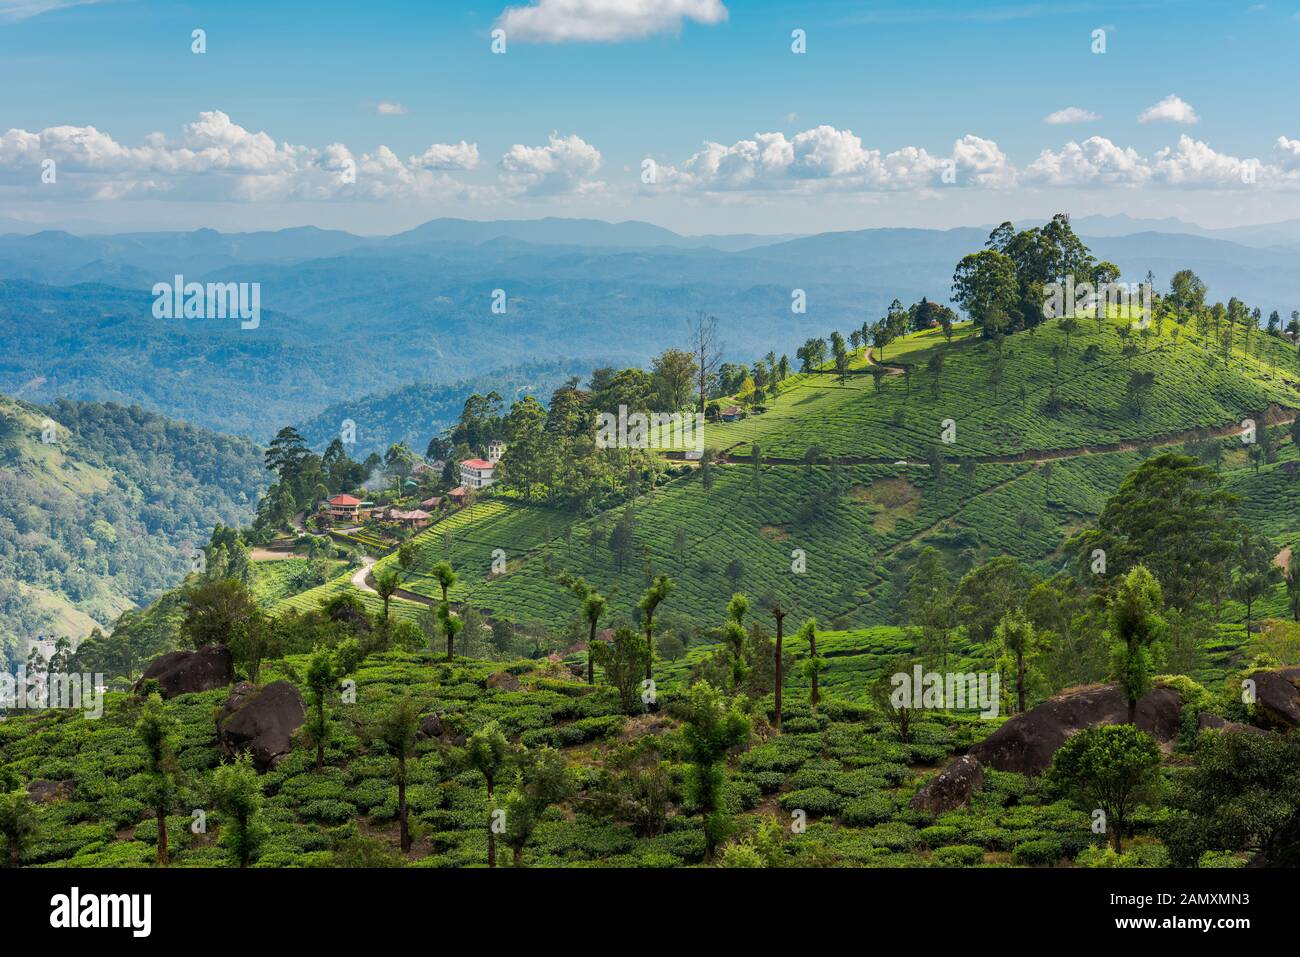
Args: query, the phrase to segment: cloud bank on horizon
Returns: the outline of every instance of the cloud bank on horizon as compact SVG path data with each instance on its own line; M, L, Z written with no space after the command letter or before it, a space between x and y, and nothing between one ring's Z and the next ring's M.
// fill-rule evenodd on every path
M1072 203L1071 189L1101 198L1089 211L1190 215L1203 208L1222 216L1300 214L1300 134L1286 114L1239 110L1195 69L1152 69L1159 89L1132 72L1133 56L1156 61L1165 48L1133 43L1155 28L1187 34L1164 46L1182 56L1200 21L1227 16L1217 9L1168 14L1103 1L1064 8L1033 4L976 15L955 0L881 0L868 16L833 4L786 5L767 0L468 0L463 10L413 4L371 11L353 39L323 20L303 57L267 56L296 42L300 12L278 6L259 21L264 49L242 33L253 0L158 11L163 36L141 36L138 5L102 0L0 0L0 87L20 74L3 54L42 37L28 96L14 99L0 134L0 199L17 215L44 222L77 214L78 203L95 219L125 221L147 202L168 205L174 218L204 218L218 203L240 208L251 224L264 216L381 219L421 214L533 215L566 205L600 217L637 213L713 229L719 210L728 213L727 229L808 230L888 206L901 225L939 210L950 224ZM988 65L988 43L1018 44L1017 69L1006 74ZM66 73L87 69L86 43L123 68L65 80ZM370 52L373 62L335 81L349 42ZM187 56L191 20L211 34L206 56ZM130 57L162 46L173 59L161 66ZM1282 72L1284 65L1261 49L1254 62ZM1113 76L1116 64L1130 80L1116 87L1092 77ZM271 214L253 209L280 203L302 212ZM1258 35L1286 43L1277 22ZM432 36L439 56L425 63Z
M89 200L168 199L207 201L436 199L493 195L542 200L606 192L655 191L737 194L774 191L878 192L957 188L1004 189L1019 187L1173 187L1230 189L1252 185L1291 190L1300 187L1300 139L1278 135L1267 159L1232 156L1188 135L1148 156L1099 134L1043 150L1031 162L1017 166L993 140L969 133L956 138L946 154L908 145L888 151L867 145L851 130L824 124L791 134L772 130L728 143L710 140L689 156L666 160L646 159L653 177L634 170L618 179L597 179L604 162L600 147L577 134L553 133L543 145L514 144L498 159L495 178L476 182L463 177L481 167L479 145L465 140L434 144L403 159L385 144L360 153L339 141L317 146L290 143L241 126L222 110L204 111L174 137L155 132L132 146L93 126L53 126L35 132L13 127L0 135L0 197L35 199L50 195L39 174L51 160L58 179L79 196ZM1086 122L1083 116L1055 122ZM1180 101L1181 116L1192 109Z

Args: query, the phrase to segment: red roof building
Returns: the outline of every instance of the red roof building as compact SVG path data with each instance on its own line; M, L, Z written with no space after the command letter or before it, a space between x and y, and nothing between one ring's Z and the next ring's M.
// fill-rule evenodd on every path
M329 499L326 504L325 509L333 519L340 519L355 520L359 519L361 500L346 494L340 494Z
M495 473L496 465L492 462L484 459L475 458L459 462L459 472L462 485L468 488L475 489L487 488L495 482Z

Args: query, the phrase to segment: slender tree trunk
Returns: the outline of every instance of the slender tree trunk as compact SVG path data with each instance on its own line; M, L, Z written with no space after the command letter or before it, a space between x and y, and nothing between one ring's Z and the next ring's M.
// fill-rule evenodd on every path
M408 824L405 765L405 756L399 754L399 779L398 784L399 800L400 843L402 852L409 853L411 846L411 841Z
M9 858L10 866L15 869L20 867L19 842L16 835L9 836Z
M587 661L587 683L594 686L594 664L593 653L596 637L597 622L594 619L590 624Z
M446 659L449 663L453 661L453 649L454 639L449 629L446 638Z
M783 622L785 615L783 609L777 608L772 611L776 619L775 666L775 685L774 696L775 728L780 731L782 724L782 698L784 674L783 669Z
M646 673L646 681L652 680L653 676L653 661L654 657L653 634L653 621L652 616L647 616L646 629L647 658Z
M1017 683L1018 711L1023 714L1026 710L1025 681L1025 668L1024 659L1022 654L1017 654Z
M1128 703L1128 723L1136 728L1136 726L1138 701L1135 699L1130 699Z
M513 866L517 868L523 868L523 850L522 846L516 846L513 850Z
M157 865L162 868L167 868L169 860L166 815L166 809L158 809L156 813L158 828L157 857Z
M320 773L323 769L324 747L324 735L325 723L323 701L317 707L318 719L317 725L318 735L316 754L316 763L315 770Z
M487 787L489 810L488 858L488 864L489 868L496 868L496 853L495 832L493 829L495 822L493 815L494 810L492 806L493 802L493 783L488 780Z

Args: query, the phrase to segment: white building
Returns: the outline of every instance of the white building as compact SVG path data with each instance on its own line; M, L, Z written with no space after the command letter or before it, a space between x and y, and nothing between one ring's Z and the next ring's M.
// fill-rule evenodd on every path
M499 440L492 440L488 446L488 460L492 465L496 465L503 456L506 448L505 443Z
M467 489L481 489L489 487L496 481L495 472L496 462L477 458L463 461L459 463L460 482Z

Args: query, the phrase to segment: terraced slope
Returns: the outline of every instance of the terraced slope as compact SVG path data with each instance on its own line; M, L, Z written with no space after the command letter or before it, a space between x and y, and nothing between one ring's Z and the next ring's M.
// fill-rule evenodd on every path
M1242 514L1281 545L1300 542L1300 482L1286 472L1298 456L1289 439L1280 438L1275 461L1254 467L1240 438L1242 419L1285 424L1300 405L1295 346L1259 335L1248 358L1237 351L1228 365L1183 328L1130 336L1126 355L1122 321L1086 322L1069 339L1055 325L1005 341L1001 382L996 382L997 350L962 330L950 345L931 331L890 346L885 363L912 366L910 392L904 375L882 377L879 392L870 375L803 374L791 381L765 412L733 424L709 424L707 444L728 451L709 488L697 470L641 498L631 511L631 546L619 557L607 544L621 511L586 518L489 498L420 534L420 557L403 586L431 599L440 593L428 570L448 558L461 576L450 597L511 621L563 627L578 605L556 578L562 569L593 581L611 600L607 621L635 618L635 603L651 574L667 572L676 586L663 611L705 623L716 620L733 591L782 600L798 615L810 614L838 627L882 626L900 621L898 598L908 564L925 545L937 547L956 565L1009 553L1046 576L1064 565L1064 541L1092 520L1129 472L1154 450L1183 450L1188 441L1220 436L1224 482L1242 498ZM1129 379L1140 372L1154 372L1154 384L1138 408L1130 399ZM957 442L938 442L944 419L956 421ZM927 362L936 352L945 356L937 387ZM1231 640L1211 656L1224 666L1236 648ZM493 550L508 560L504 574L493 574ZM1281 612L1280 588L1263 606ZM804 464L812 446L819 448L816 464ZM754 442L762 447L762 464L752 461Z

